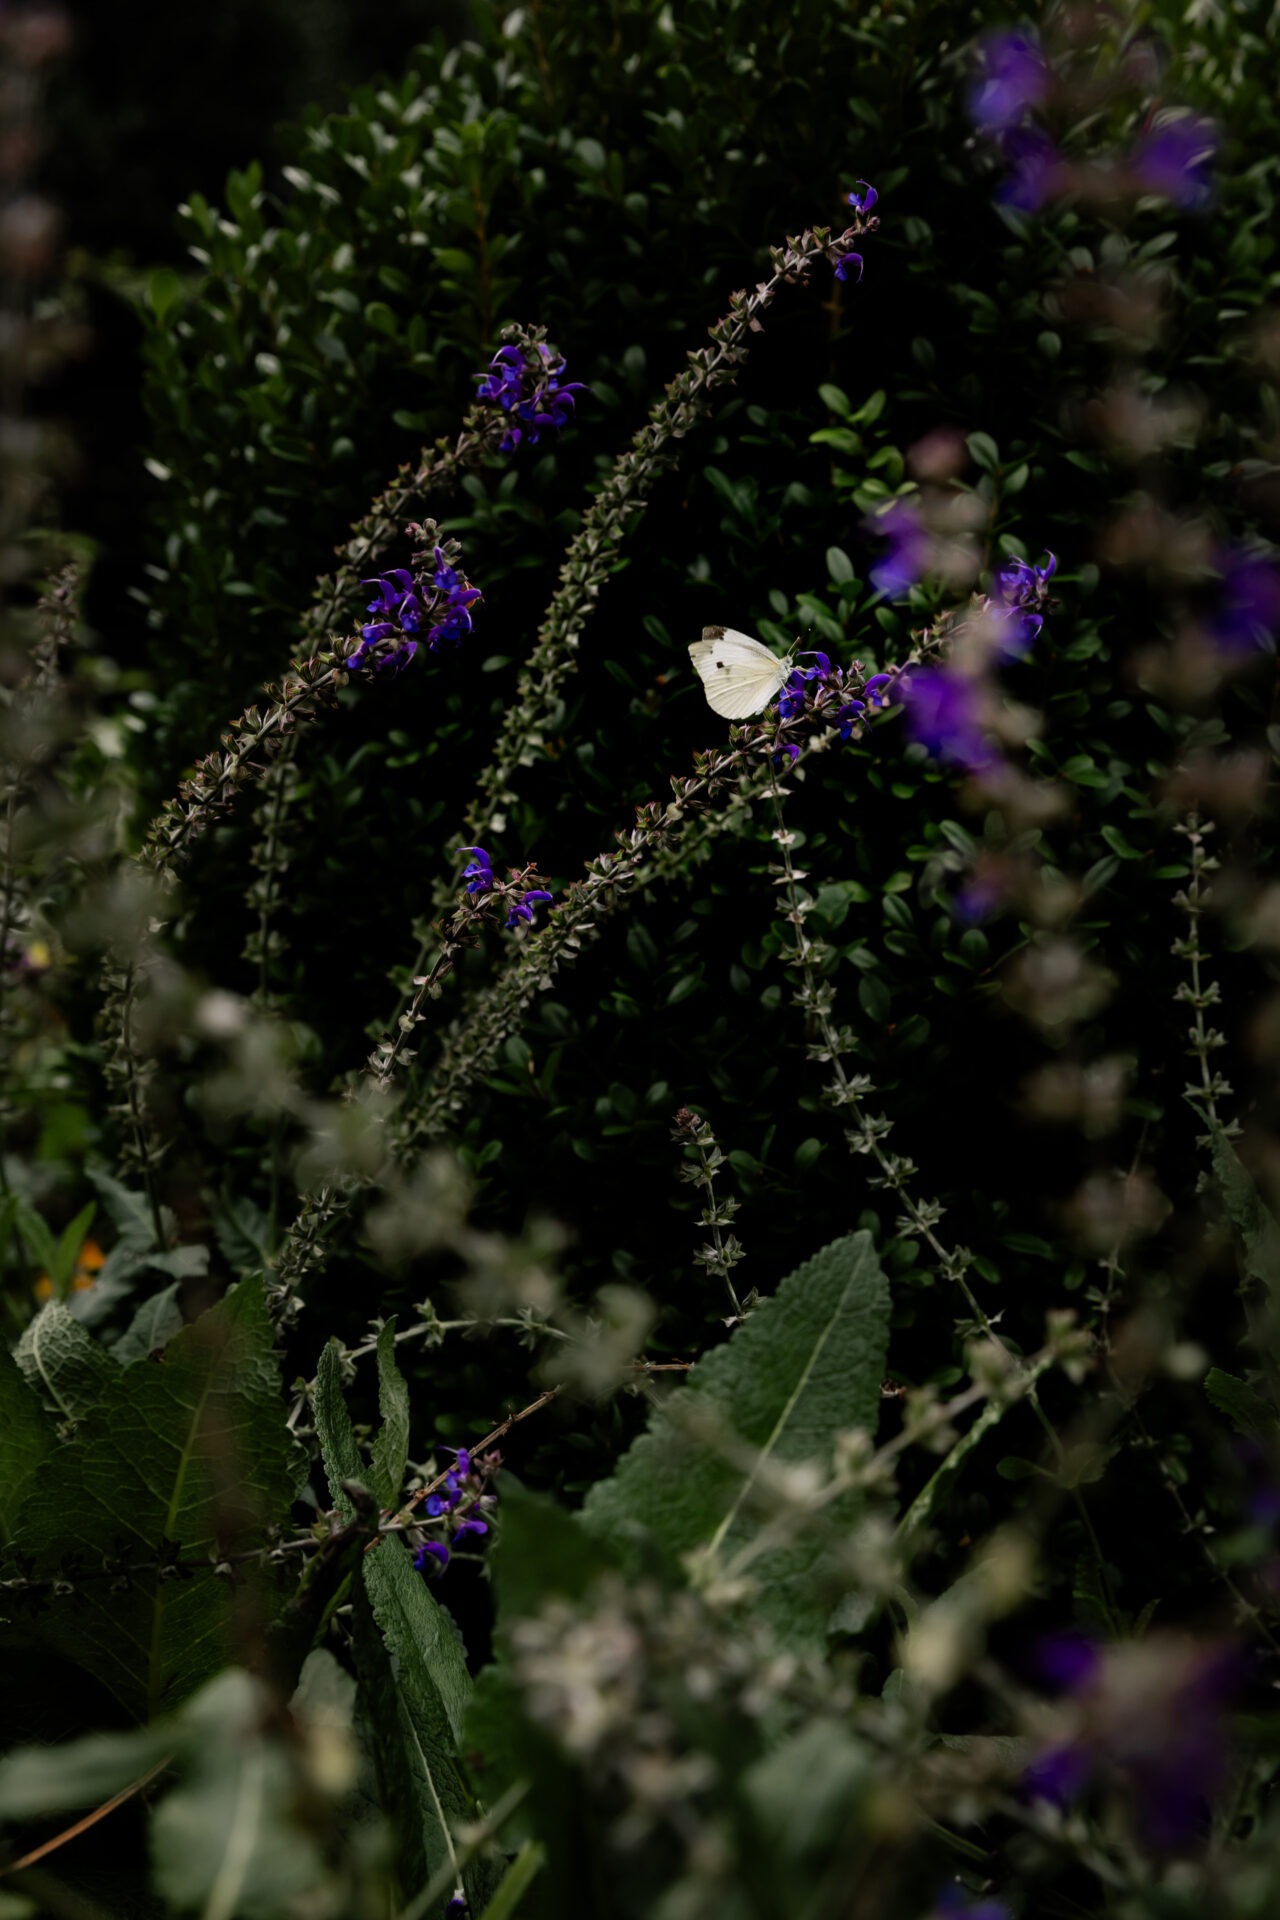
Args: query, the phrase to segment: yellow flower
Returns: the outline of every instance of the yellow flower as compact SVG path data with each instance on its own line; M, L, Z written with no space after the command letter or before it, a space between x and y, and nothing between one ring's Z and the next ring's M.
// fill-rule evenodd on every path
M106 1256L96 1242L91 1238L85 1240L80 1249L72 1276L70 1290L76 1292L89 1290L94 1285L98 1271L104 1264ZM51 1276L46 1273L41 1273L34 1285L34 1295L39 1302L46 1302L55 1296L55 1285Z

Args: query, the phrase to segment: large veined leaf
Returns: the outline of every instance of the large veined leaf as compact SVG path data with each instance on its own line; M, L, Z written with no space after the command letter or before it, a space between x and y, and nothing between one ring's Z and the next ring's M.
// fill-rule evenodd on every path
M31 1634L91 1671L138 1717L153 1716L179 1703L231 1658L233 1608L252 1608L265 1623L276 1609L273 1582L246 1561L238 1597L213 1571L212 1556L260 1543L267 1525L287 1523L299 1455L286 1423L270 1323L259 1283L245 1282L171 1341L158 1362L146 1358L122 1369L108 1360L105 1387L68 1442L51 1454L14 1519L12 1545L36 1580L70 1579L71 1594L54 1596L28 1623Z
M712 1550L724 1566L778 1516L761 1489L769 1467L816 1461L829 1470L836 1434L854 1428L875 1431L887 1342L889 1296L869 1233L861 1232L828 1245L782 1282L723 1346L701 1362L623 1459L613 1477L591 1489L582 1514L586 1524L637 1565L656 1551L674 1571L695 1550ZM862 1496L851 1491L828 1505L814 1521L798 1520L781 1545L768 1547L744 1564L756 1585L753 1603L787 1645L822 1645L830 1613L844 1590L833 1550L857 1519Z
M112 1379L114 1369L110 1358L61 1301L49 1300L25 1330L14 1355L24 1378L47 1406L65 1420L76 1420L94 1404Z
M362 1591L354 1610L354 1647L364 1707L385 1801L401 1838L406 1881L419 1888L454 1857L454 1829L477 1815L477 1805L458 1756L470 1683L457 1633L450 1618L434 1599L402 1541L389 1535L360 1560ZM341 1389L341 1365L337 1347L331 1342L320 1358L315 1393L316 1422L332 1499L348 1519L355 1511L341 1483L364 1478L363 1465ZM478 1863L461 1874L476 1909L488 1891L488 1873Z
M0 1348L0 1543L10 1538L10 1524L37 1473L56 1444L52 1420L25 1381L18 1366L8 1352Z

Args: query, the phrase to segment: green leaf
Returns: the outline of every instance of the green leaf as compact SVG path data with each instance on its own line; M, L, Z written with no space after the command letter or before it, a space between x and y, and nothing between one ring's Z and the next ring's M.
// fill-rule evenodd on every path
M229 1916L241 1914L271 1915L300 1910L300 1898L319 1883L326 1869L314 1822L308 1831L295 1758L278 1730L278 1707L265 1683L241 1669L220 1673L192 1699L181 1717L183 1777L156 1808L151 1827L153 1869L157 1890L176 1909Z
M474 1818L475 1802L458 1758L463 1721L471 1688L459 1639L449 1615L437 1604L398 1536L388 1535L360 1561L363 1591L355 1610L355 1654L379 1775L404 1851L407 1880L422 1886L452 1855L451 1823ZM341 1363L339 1345L331 1340L320 1357L315 1394L316 1421L331 1497L347 1519L354 1510L340 1483L362 1477L362 1463L341 1388Z
M57 1264L57 1241L41 1215L27 1202L16 1195L16 1223L31 1258L52 1278Z
M855 576L853 564L846 552L841 548L833 546L826 550L826 563L829 581L840 583L852 580Z
M38 1745L18 1749L0 1760L0 1821L26 1821L94 1807L141 1776L172 1752L176 1736L172 1724L141 1728L121 1733L98 1733L61 1745Z
M142 1303L119 1339L108 1350L111 1358L119 1365L127 1365L164 1348L185 1322L177 1300L178 1285L176 1281Z
M64 1230L56 1245L53 1265L49 1270L59 1295L65 1290L72 1277L81 1250L97 1210L97 1202L89 1202L75 1217Z
M763 1301L726 1345L704 1359L655 1417L649 1432L633 1445L610 1480L593 1487L583 1509L583 1522L635 1567L642 1563L646 1543L659 1550L674 1573L687 1553L708 1552L724 1566L745 1548L744 1564L757 1584L752 1605L767 1617L785 1645L823 1646L828 1617L844 1586L826 1543L846 1536L862 1507L861 1494L845 1493L823 1510L819 1523L754 1556L750 1551L763 1524L777 1518L776 1498L761 1500L756 1490L762 1469L817 1459L828 1468L837 1433L853 1428L875 1431L887 1341L889 1294L869 1233L861 1232L830 1244L782 1282L775 1297Z
M383 1423L372 1447L370 1478L371 1489L382 1507L393 1508L399 1504L407 1460L410 1428L409 1390L395 1363L395 1320L393 1316L380 1330L377 1341L376 1358L379 1380L379 1405Z
M991 436L983 432L975 432L967 437L966 446L976 465L985 472L994 473L1000 465L998 446Z
M1243 1274L1265 1286L1274 1308L1280 1309L1280 1226L1262 1200L1253 1179L1239 1159L1224 1129L1215 1119L1205 1115L1211 1146L1214 1171L1228 1215L1241 1236Z
M497 1482L501 1530L489 1559L498 1619L504 1632L517 1620L536 1612L547 1598L555 1594L573 1600L583 1597L600 1574L615 1564L599 1537L548 1496L533 1492L504 1470Z
M163 325L172 309L178 305L182 296L182 286L178 274L170 268L160 268L151 274L147 287L147 302L157 322Z
M80 1419L99 1399L116 1372L106 1350L90 1336L61 1301L51 1299L27 1327L14 1354L24 1376L46 1404L66 1420Z
M51 1420L28 1385L13 1357L0 1347L0 1542L9 1542L11 1517L17 1512L29 1485L57 1444Z
M516 1912L525 1892L546 1862L546 1849L539 1841L526 1841L511 1863L496 1892L484 1910L481 1920L510 1920Z
M1230 1420L1241 1434L1262 1439L1274 1439L1277 1423L1276 1412L1243 1381L1216 1367L1208 1372L1203 1382L1205 1391L1214 1406Z
M1010 1409L1023 1403L1020 1397L989 1400L975 1421L957 1441L903 1516L898 1528L898 1538L909 1551L951 1492L963 1464ZM1052 1356L1044 1356L1033 1363L1022 1379L1028 1386L1053 1364ZM1021 1478L1021 1473L1002 1473L1005 1461L996 1468L1006 1478Z
M260 1541L270 1525L287 1525L301 1455L286 1425L274 1348L275 1335L258 1282L246 1282L169 1342L162 1365L145 1358L121 1369L101 1354L109 1376L72 1440L51 1456L13 1521L13 1548L31 1557L34 1578L71 1573L74 1595L34 1616L28 1631L95 1674L134 1715L154 1715L188 1696L231 1657L237 1621L249 1614L269 1621L278 1606L273 1578L250 1561L241 1568L244 1583L236 1592L212 1570L216 1552ZM128 1584L105 1578L100 1565L125 1560L134 1563ZM185 1570L183 1577L166 1577L164 1562L176 1558Z

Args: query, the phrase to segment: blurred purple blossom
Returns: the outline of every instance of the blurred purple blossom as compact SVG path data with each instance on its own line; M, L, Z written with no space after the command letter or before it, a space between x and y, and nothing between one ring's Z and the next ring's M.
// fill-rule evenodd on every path
M1199 1643L1169 1632L1104 1648L1080 1636L1064 1636L1041 1653L1073 1704L1075 1721L1067 1738L1042 1752L1024 1775L1024 1789L1031 1795L1064 1806L1095 1781L1120 1786L1130 1799L1139 1833L1148 1846L1161 1853L1180 1850L1195 1840L1204 1823L1208 1804L1228 1773L1225 1713L1245 1674L1241 1652L1232 1643Z
M867 522L868 530L889 542L888 551L870 571L870 578L876 589L888 597L901 595L922 578L930 563L932 543L913 506L904 501L895 501L888 510Z
M938 1894L930 1920L1011 1920L1010 1910L1003 1902L993 1899L977 1899L957 1883L951 1883Z
M912 669L901 677L900 692L911 737L935 757L956 763L973 772L994 766L997 756L981 725L982 692L975 681L944 670Z
M1223 548L1215 555L1215 565L1221 581L1218 598L1205 623L1209 638L1222 654L1238 657L1270 643L1280 623L1280 572L1272 562L1260 554L1241 549Z
M1018 125L1027 113L1045 104L1051 88L1052 76L1044 51L1036 41L1022 33L1007 31L988 36L981 48L983 72L970 88L968 103L970 117L980 130L990 135L999 135Z
M1040 128L1029 126L1011 129L1000 138L1000 149L1011 170L995 194L999 203L1021 212L1036 212L1064 188L1066 177L1066 165L1053 141Z
M1212 185L1208 170L1220 143L1218 131L1210 121L1189 114L1149 128L1140 138L1131 158L1132 169L1141 187L1184 208L1204 207L1212 197Z

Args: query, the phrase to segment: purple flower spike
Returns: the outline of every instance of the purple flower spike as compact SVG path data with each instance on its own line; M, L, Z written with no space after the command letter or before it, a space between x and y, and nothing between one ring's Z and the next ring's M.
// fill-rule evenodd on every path
M1140 139L1132 158L1133 171L1141 187L1183 208L1203 208L1212 199L1212 184L1207 172L1219 145L1219 135L1211 122L1189 114L1148 130Z
M911 670L899 683L910 733L932 756L956 763L974 772L994 765L995 754L979 723L979 695L973 682L942 670Z
M995 33L982 45L983 75L971 88L968 102L970 117L981 131L995 137L1016 126L1027 114L1045 103L1053 80L1042 48L1028 36L1015 32Z
M418 1549L414 1558L415 1570L425 1574L429 1571L428 1560L434 1560L442 1567L447 1565L450 1557L449 1550L441 1541L426 1541Z
M894 503L887 511L867 523L869 531L889 541L889 550L870 572L871 581L878 591L891 598L903 594L923 577L929 565L932 549L930 538L910 505L900 501Z
M513 928L521 923L532 925L534 921L534 910L537 903L550 901L553 897L551 893L544 890L536 889L524 892L520 901L513 905L508 916L506 924L508 928Z
M878 191L864 180L860 180L855 185L865 190L861 193L850 191L846 196L848 204L857 214L868 215L878 202Z
M854 251L842 256L835 269L835 279L846 282L850 267L856 267L856 281L860 281L863 275L864 265L863 257Z

